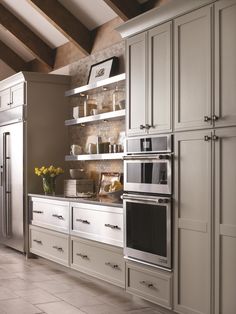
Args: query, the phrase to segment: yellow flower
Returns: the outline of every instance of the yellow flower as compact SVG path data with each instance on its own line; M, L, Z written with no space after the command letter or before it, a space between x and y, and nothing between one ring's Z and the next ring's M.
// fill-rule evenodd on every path
M35 167L34 170L35 174L39 176L46 177L55 177L63 173L64 172L62 168L61 167L57 167L57 168L52 165L51 165L48 167L42 166L41 168Z

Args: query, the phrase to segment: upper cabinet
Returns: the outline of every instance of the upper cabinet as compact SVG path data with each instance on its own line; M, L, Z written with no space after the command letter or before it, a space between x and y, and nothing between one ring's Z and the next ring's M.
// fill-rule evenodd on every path
M215 5L215 114L217 119L215 125L218 126L225 126L236 125L236 49L236 0L223 0L221 1L217 1Z
M175 130L196 129L209 128L212 123L212 57L211 36L212 28L212 6L208 6L182 16L174 20L174 53L175 75L174 108L175 110Z
M24 94L24 83L19 83L9 88L2 90L0 90L0 110L2 110L10 108L15 106L22 105L25 103Z
M162 25L156 27L147 32L142 33L127 39L127 71L128 75L127 84L127 135L139 135L149 133L162 133L171 131L171 21Z

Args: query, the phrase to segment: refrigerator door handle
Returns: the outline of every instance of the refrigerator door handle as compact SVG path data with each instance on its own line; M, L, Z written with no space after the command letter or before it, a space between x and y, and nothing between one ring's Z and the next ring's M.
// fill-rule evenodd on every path
M2 210L3 216L4 216L2 220L3 224L3 233L6 238L10 235L10 204L11 198L10 194L11 194L10 190L9 177L9 161L10 157L8 156L7 155L8 151L7 146L7 137L10 136L10 132L4 132L3 135L3 163L2 182L2 186L3 196L2 194L3 207L2 205L3 211Z

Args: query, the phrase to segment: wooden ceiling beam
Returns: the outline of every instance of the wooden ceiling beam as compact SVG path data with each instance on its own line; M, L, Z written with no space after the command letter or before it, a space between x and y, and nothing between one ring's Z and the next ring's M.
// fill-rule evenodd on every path
M48 66L52 67L54 63L54 57L55 53L53 49L52 49L41 39L23 23L14 15L9 11L0 3L0 24L1 24L18 39L26 46L35 57Z
M18 72L26 69L26 62L20 57L11 49L0 40L0 59L4 62L11 68L15 71Z
M120 17L123 21L127 21L127 20L132 18L142 13L142 7L140 3L136 0L104 0L105 3Z
M66 37L72 42L86 55L90 53L92 45L92 37L91 33L88 28L84 25L57 0L52 1L44 0L27 0L31 4L51 23Z

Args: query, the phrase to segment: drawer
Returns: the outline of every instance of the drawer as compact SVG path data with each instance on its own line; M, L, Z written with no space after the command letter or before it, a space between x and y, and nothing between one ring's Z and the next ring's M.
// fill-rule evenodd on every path
M114 209L114 208L99 206L98 204L97 209L90 208L76 207L72 207L72 234L77 235L84 238L122 247L123 247L123 214L122 209Z
M67 235L52 231L37 227L33 226L30 226L30 240L29 238L30 246L30 252L54 261L61 264L68 266L69 264L69 238Z
M72 241L72 254L71 267L80 271L96 277L107 281L119 286L124 287L125 283L125 263L123 257L123 253L122 249L115 247L98 243L91 241L80 239L73 237L71 241Z
M58 231L68 233L69 231L69 203L67 202L55 201L51 202L46 199L33 199L31 204L32 212L32 224L35 225L40 226Z
M170 309L172 308L172 274L156 269L158 268L137 265L136 263L126 262L126 291L139 296L154 303L159 304L166 307Z

